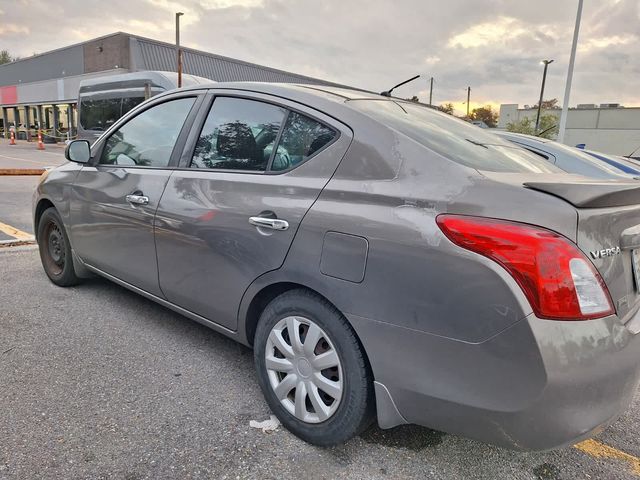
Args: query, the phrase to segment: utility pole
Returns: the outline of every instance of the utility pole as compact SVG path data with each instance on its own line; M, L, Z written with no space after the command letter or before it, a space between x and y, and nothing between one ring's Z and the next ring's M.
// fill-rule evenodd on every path
M574 66L581 19L583 6L583 0L578 0L578 6L571 53L563 102L563 107L562 111L558 136L558 142L563 143L565 134L568 112Z
M176 12L175 16L176 24L176 44L177 76L178 74L177 85L179 89L182 85L182 54L180 46L180 17L185 14L182 12Z
M544 66L543 76L539 101L538 106L537 116L535 125L534 134L538 133L541 111L541 107L543 100L544 91L548 67L549 64L553 63L554 60L544 60L541 62Z
M470 101L471 87L469 86L467 90L467 112L466 117L469 118L470 112Z
M432 76L430 79L430 87L429 102L429 106L432 106L433 88L433 84L434 80Z

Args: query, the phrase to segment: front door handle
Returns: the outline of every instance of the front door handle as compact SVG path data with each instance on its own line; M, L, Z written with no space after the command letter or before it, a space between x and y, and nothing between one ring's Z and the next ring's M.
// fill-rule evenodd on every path
M283 231L289 229L289 223L284 220L264 217L256 216L249 218L249 223L257 227L268 228L270 229Z
M146 196L142 195L130 194L125 197L127 202L131 204L138 205L147 205L149 202L149 198Z

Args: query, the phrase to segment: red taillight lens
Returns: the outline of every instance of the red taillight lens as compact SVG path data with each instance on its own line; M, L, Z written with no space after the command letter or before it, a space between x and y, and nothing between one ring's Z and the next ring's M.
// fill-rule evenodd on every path
M523 290L536 315L541 318L563 320L580 320L601 318L614 313L608 290L602 279L586 256L568 239L552 231L530 225L494 219L459 215L439 215L436 220L441 230L454 244L494 260L507 270Z

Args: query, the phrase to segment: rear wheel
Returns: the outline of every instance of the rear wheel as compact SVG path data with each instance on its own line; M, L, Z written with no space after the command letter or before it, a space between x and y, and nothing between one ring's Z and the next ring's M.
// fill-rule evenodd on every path
M38 242L41 261L45 272L52 282L60 286L69 286L76 285L79 281L74 270L71 249L62 221L57 211L53 206L44 211L38 224Z
M373 402L372 379L358 339L343 315L324 299L306 290L295 290L284 293L271 302L261 315L254 340L254 356L260 385L270 407L284 426L302 439L310 443L323 446L339 444L362 432L370 424L373 417Z

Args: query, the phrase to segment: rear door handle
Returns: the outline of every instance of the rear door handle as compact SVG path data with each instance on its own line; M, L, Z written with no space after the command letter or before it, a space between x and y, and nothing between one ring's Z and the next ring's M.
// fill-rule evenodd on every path
M283 231L289 229L289 223L285 220L269 218L265 217L256 216L249 218L249 223L257 227L268 228L270 229Z
M149 203L149 199L147 196L141 195L130 194L125 197L127 202L131 204L140 205L146 205Z

